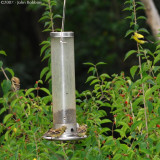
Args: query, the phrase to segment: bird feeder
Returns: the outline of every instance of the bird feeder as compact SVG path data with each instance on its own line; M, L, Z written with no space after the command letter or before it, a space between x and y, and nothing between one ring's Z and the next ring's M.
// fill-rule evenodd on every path
M59 137L44 137L45 139L52 140L79 140L85 138L86 138L86 136L82 137L77 136L77 129L78 125L76 121L76 112L75 91L75 76L74 55L74 33L72 32L52 32L50 33L51 39L51 57L52 79L52 88L53 110L53 129L55 129L59 128L63 126L66 126L67 128L63 134Z

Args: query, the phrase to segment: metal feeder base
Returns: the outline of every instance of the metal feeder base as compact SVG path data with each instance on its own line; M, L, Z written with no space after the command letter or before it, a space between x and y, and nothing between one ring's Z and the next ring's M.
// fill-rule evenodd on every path
M77 123L71 123L67 124L54 124L54 128L58 128L64 126L68 127L67 128L65 132L59 137L53 137L43 136L44 139L52 141L60 141L75 140L81 140L87 138L87 137L86 135L82 137L79 137L77 133L77 129L79 126L79 124Z
M80 137L76 135L65 135L63 134L62 136L58 137L47 137L43 136L44 139L52 141L67 141L70 140L68 141L73 140L81 140L87 138L86 134L84 137Z

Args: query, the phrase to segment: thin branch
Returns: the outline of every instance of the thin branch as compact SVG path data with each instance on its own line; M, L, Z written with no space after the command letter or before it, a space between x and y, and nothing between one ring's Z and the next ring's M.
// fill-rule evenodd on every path
M143 99L144 106L145 120L146 124L147 138L148 136L148 126L147 113L147 109L145 100L145 96L144 83L142 83L142 87ZM139 57L139 63L140 73L141 81L143 79L142 72L141 59L140 55ZM138 55L139 54L140 54L139 46L137 42Z
M9 80L9 79L4 70L2 66L1 69L6 79Z
M68 159L68 157L65 151L65 149L63 145L63 141L61 141L62 150L63 150L65 157L66 160Z
M53 16L51 4L51 0L48 0L49 9L50 13L50 18L52 30L54 32L53 17Z
M37 160L38 160L38 156L39 158L38 153L38 149L36 137L34 132L34 137L36 148L36 152Z

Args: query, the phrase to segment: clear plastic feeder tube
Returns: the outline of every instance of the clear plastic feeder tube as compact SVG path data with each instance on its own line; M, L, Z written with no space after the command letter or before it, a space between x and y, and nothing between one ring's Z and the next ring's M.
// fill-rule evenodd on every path
M77 127L76 118L76 112L75 91L75 75L74 54L74 33L72 32L51 32L51 52L52 82L52 88L53 108L53 123L54 129L58 128L64 125L67 127L66 134L72 134L76 131Z

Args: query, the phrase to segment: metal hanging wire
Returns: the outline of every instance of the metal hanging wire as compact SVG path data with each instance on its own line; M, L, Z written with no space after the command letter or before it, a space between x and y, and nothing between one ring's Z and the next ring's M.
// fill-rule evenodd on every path
M64 0L63 9L63 15L62 20L61 31L61 35L60 42L63 43L64 43L63 40L62 32L64 32L64 29L65 19L66 5L66 0Z

